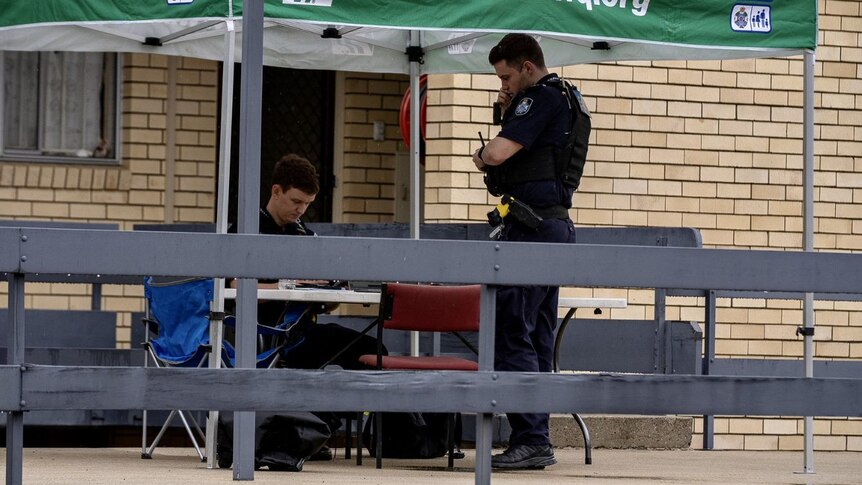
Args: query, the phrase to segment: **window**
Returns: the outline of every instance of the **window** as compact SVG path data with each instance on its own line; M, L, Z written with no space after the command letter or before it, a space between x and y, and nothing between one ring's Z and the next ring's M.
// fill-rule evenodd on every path
M3 118L0 136L3 157L35 161L100 163L117 161L118 132L117 127L119 99L118 94L118 56L114 53L52 52L8 52L0 52L0 79L4 88L2 103Z

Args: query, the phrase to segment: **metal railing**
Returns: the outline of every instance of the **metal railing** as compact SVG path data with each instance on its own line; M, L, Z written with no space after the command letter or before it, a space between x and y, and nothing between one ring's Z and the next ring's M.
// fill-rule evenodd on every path
M355 410L477 412L477 484L490 482L491 415L503 412L576 412L674 414L862 416L862 379L769 377L573 375L493 372L494 311L495 285L547 284L573 286L847 293L862 289L862 257L854 254L727 250L685 248L321 237L313 238L270 236L68 230L28 228L0 228L0 272L9 273L9 309L10 313L8 365L0 366L0 410L7 410L7 483L22 483L23 411L49 409L167 409L195 407L240 411L271 409L334 411ZM407 372L226 369L165 369L32 366L24 362L24 277L32 273L49 274L153 275L273 278L289 273L299 278L476 283L483 284L479 372Z

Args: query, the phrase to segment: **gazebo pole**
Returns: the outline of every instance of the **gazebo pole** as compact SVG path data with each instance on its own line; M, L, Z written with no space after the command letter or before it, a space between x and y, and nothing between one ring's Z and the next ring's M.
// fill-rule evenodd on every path
M803 106L803 197L804 204L803 213L803 252L812 252L814 248L814 205L813 201L814 195L814 76L815 56L813 51L805 51L803 55L804 71L803 87L804 91ZM804 297L803 308L803 326L801 330L804 340L804 357L805 377L813 377L813 360L814 348L813 339L815 322L813 293L807 292ZM813 448L813 416L805 416L804 421L804 466L803 473L814 473Z
M221 126L219 136L219 145L218 180L216 214L216 234L227 234L228 208L228 198L230 179L230 164L234 74L235 44L235 22L229 18L226 22L225 42L222 83ZM209 368L219 368L221 363L223 332L222 318L211 319L210 334L210 341L212 345L212 351L209 363ZM207 468L216 468L215 457L217 432L218 410L210 410L206 428L206 446ZM224 315L224 292L225 282L224 278L215 278L214 283L214 295L211 311L217 315Z
M422 50L419 30L410 30L407 53L409 57L409 70L411 97L410 104L410 146L411 150L410 157L410 235L412 239L420 239L421 210L420 209L421 199L420 192L425 188L420 186L420 159L421 129L420 124L421 100L419 66L422 61ZM419 333L413 330L410 334L410 351L412 356L418 356L419 350Z

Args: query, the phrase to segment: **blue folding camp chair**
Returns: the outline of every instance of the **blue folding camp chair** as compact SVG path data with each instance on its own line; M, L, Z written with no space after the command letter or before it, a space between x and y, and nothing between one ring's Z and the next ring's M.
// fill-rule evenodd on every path
M158 336L144 344L150 359L158 367L203 367L207 365L211 352L209 328L211 318L210 306L213 296L213 280L209 278L161 278L147 277L144 284L149 316L143 319L147 327L147 338L152 330L156 330ZM316 318L310 306L303 306L285 314L279 325L272 327L258 324L259 350L256 361L259 368L271 368L277 364L283 352L302 343L301 339L292 341L288 338L290 330L300 323L312 321ZM143 417L143 433L142 458L152 458L152 453L175 417L179 416L201 461L206 460L196 435L205 442L205 436L192 414L182 410L172 410L153 442L147 447L147 415L145 409ZM235 366L235 350L228 341L222 341L221 362L227 367ZM236 326L235 317L229 316L224 319L225 325Z
M149 357L145 361L145 367L150 360L158 367L202 367L206 365L211 352L209 333L210 317L210 306L213 296L213 279L201 278L172 279L147 277L144 282L145 295L147 303L147 317L143 318L147 329L144 346ZM192 414L182 410L172 410L151 445L147 446L147 411L143 410L143 419L142 458L149 459L175 417L179 416L188 434L201 461L206 460L194 432L205 442L205 436ZM150 331L158 335L150 340Z
M276 366L283 355L304 342L304 337L291 338L291 331L299 326L312 324L316 322L316 309L310 305L303 304L289 306L276 326L269 326L257 323L258 353L256 357L256 368L272 368ZM224 341L222 355L225 363L230 367L235 367L235 350L229 341ZM226 316L223 323L229 327L236 327L236 320L234 316Z

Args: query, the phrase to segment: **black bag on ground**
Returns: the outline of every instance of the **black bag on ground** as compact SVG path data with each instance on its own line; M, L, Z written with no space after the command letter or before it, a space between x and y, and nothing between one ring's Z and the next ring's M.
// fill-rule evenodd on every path
M257 412L255 422L255 470L266 466L272 471L301 471L306 459L321 449L330 436L329 426L316 416L308 412L269 413ZM233 462L233 412L219 413L218 432L217 460L219 468L230 468Z
M434 458L443 456L447 453L449 432L447 424L447 413L417 413L383 413L383 430L382 457L387 458ZM376 441L372 437L373 419L369 419L365 425L362 436L363 444L374 457Z

